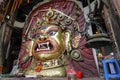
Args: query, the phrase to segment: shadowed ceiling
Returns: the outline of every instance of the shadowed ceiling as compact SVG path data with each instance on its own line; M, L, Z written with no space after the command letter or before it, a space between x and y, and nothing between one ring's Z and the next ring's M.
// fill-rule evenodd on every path
M26 15L28 15L31 10L32 10L33 6L39 3L40 2L46 1L44 0L30 0L30 1L29 5L25 0L23 4L22 2L22 4L18 10L17 17L16 15L16 20L20 22L24 22L26 17ZM84 7L88 5L87 2L87 0L76 0L82 2L83 6ZM95 0L90 0L90 2L93 2Z

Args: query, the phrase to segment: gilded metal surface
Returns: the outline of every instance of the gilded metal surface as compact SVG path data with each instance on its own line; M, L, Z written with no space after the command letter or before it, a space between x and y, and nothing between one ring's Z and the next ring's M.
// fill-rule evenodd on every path
M37 59L38 60L42 61L46 61L52 59L58 58L65 50L64 34L58 27L58 26L53 25L49 25L45 28L43 27L42 26L40 30L37 30L35 34L36 36L35 42L33 46L33 57ZM36 48L37 46L37 50Z
M65 33L63 32L62 31L59 27L60 26L52 25L48 25L41 27L39 29L38 28L34 34L34 36L32 40L27 43L26 44L26 49L29 54L30 55L26 54L26 56L24 56L22 60L24 63L28 60L31 55L32 57L33 58L31 63L28 68L24 69L25 75L35 74L39 76L39 75L46 76L64 76L66 75L66 71L63 65L65 65L62 63L64 63L61 55L63 55L64 51L65 51ZM66 40L71 38L70 37L70 35L67 35L66 37L69 36L69 38L66 38ZM42 64L38 65L40 61L40 63Z
M28 75L34 74L38 76L66 76L66 70L64 66L58 66L51 68L47 69L43 69L39 72L36 72L33 70L26 71L25 74Z
M73 50L70 55L71 55L72 59L76 60L77 61L82 61L83 60L79 50Z
M69 53L72 49L71 43L71 39L72 35L71 37L72 32L69 30L65 32L65 37L66 41L65 39L66 43L65 41L67 53Z
M78 35L76 35L72 41L72 46L73 48L77 48L79 45L79 43L81 36L79 33Z

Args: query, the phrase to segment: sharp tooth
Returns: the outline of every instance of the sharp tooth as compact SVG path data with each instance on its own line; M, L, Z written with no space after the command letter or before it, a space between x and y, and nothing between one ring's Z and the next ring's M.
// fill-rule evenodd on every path
M36 50L37 51L39 51L38 47Z
M40 48L40 45L42 44L38 44L38 48Z
M46 50L50 50L50 45L49 47L50 43L48 42L44 42L46 43L38 43L37 46L38 44L36 51ZM46 47L45 49L41 49L41 46Z
M48 50L50 50L50 47L48 45Z
M47 42L47 46L49 46L49 42Z
M47 45L49 51L50 49L49 42L47 42Z

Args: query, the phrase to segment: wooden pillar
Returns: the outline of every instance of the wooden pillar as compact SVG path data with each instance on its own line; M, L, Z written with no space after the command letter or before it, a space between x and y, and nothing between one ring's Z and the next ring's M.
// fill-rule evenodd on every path
M120 18L120 0L112 0L115 6L117 12Z
M14 25L16 13L15 11L8 21L3 22L3 25L0 27L4 28L0 31L2 31L1 44L0 42L1 48L1 53L2 59L1 57L2 61L1 59L2 69L2 73L5 74L10 72L9 67L9 63L8 65L9 61L8 59L7 59L10 53L10 45L11 47L10 41L12 33L13 27L14 29Z
M113 42L113 44L109 46L112 46L113 50L115 54L118 59L120 58L120 36L119 38L120 32L120 17L118 13L114 4L113 3L114 0L105 0L107 1L103 0L104 4L105 4L103 8L103 13L106 26L107 29L109 33L109 35Z
M2 73L3 65L3 42L4 38L5 26L7 24L4 24L0 26L0 39L1 37L0 42L0 73Z

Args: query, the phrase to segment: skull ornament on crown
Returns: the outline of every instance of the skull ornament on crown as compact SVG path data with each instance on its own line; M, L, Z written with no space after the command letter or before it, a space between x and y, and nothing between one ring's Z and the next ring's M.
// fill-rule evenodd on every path
M35 9L33 9L27 18L23 32L23 36L21 50L20 52L18 61L19 67L25 74L34 74L42 76L66 76L66 68L67 62L66 64L67 57L65 56L71 56L74 60L79 61L81 60L80 52L76 49L79 48L79 44L81 37L80 31L82 31L84 26L85 19L84 18L83 13L80 7L73 1L69 1L65 0L56 1L52 0L54 1L47 2L43 4L38 4Z

